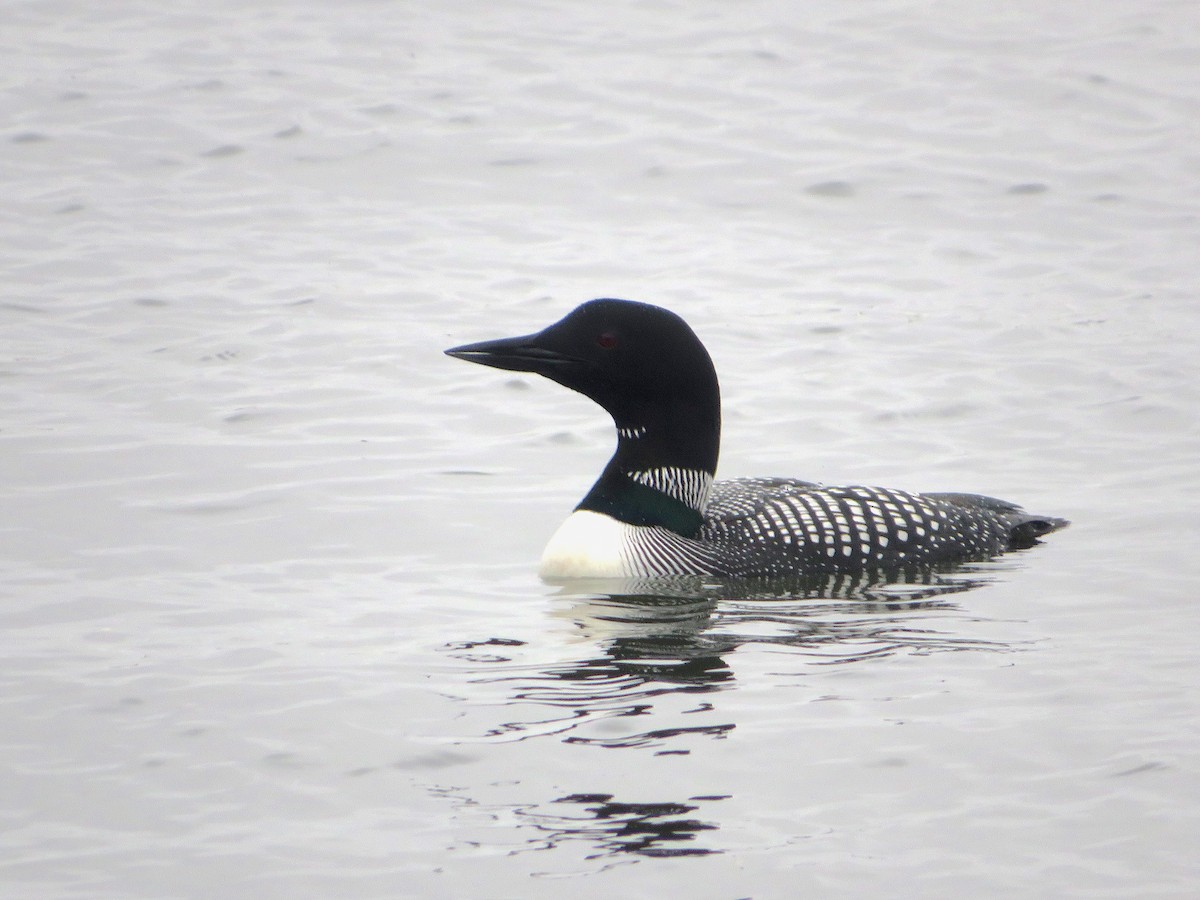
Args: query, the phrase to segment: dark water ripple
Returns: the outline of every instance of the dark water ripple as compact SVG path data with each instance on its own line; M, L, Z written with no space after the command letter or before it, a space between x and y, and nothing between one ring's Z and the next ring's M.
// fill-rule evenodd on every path
M722 852L694 843L706 832L718 830L718 825L687 815L700 809L702 802L719 798L693 798L696 803L630 803L617 800L612 794L572 794L553 801L564 810L556 815L545 807L521 812L522 818L545 835L546 848L550 849L568 841L583 841L596 849L588 855L593 859L608 855L633 854L655 857L699 856Z

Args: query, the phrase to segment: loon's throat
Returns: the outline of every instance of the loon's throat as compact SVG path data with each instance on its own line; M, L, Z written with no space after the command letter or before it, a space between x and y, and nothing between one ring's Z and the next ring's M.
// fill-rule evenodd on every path
M682 536L692 538L697 535L703 523L703 511L712 483L712 474L701 471L664 467L652 470L624 472L610 465L576 509L599 512L632 525L664 527Z

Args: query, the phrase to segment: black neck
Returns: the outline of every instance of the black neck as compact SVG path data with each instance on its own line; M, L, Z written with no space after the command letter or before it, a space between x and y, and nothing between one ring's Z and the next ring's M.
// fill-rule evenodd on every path
M617 449L598 480L577 508L607 514L621 521L636 525L660 525L686 537L695 537L703 521L703 510L679 497L645 484L631 476L663 469L687 473L704 473L710 478L715 474L719 452L720 416L719 402L705 407L692 404L676 404L668 411L657 410L655 416L639 416L635 419L616 420L618 431ZM656 424L633 424L649 421Z

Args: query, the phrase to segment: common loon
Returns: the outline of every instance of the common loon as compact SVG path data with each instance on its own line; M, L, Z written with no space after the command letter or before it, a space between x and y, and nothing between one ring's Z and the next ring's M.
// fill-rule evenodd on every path
M1031 515L1012 503L974 494L909 492L865 486L832 487L788 478L741 478L714 482L719 450L721 415L718 381L710 355L690 327L676 313L648 304L614 298L585 302L561 320L535 334L463 345L444 351L453 357L501 369L538 373L592 399L613 416L618 436L616 451L593 487L553 536L543 554L540 571L543 578L673 576L770 577L894 571L982 559L1036 543L1038 537L1069 524L1064 519Z

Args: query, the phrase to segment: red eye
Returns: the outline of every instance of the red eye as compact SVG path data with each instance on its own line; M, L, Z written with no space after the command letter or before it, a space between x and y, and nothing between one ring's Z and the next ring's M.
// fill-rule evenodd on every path
M597 345L603 349L608 350L614 349L618 344L618 340L616 335L610 332L600 333L596 340Z

